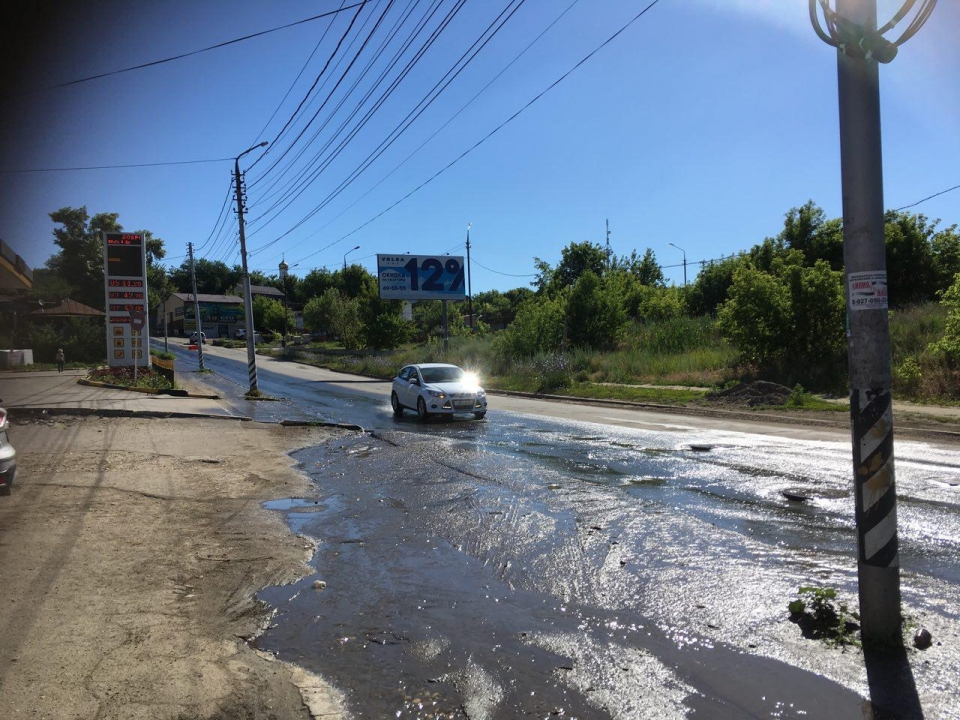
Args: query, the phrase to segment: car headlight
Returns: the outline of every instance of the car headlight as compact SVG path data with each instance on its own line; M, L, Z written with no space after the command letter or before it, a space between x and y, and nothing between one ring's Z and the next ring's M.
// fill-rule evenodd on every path
M486 394L483 388L478 388L476 394L478 398L485 397Z
M430 396L442 399L446 397L445 393L439 390L429 389L427 391Z

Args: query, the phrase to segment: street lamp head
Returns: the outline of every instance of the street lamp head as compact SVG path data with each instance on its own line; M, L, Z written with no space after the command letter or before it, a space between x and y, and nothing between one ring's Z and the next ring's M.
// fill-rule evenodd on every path
M249 148L236 157L235 160L238 161L247 154L257 149L262 147L266 147L269 143L265 141Z

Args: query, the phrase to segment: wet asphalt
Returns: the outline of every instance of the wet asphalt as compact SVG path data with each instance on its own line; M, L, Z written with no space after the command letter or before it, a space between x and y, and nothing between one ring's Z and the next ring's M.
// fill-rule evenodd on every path
M395 419L387 398L365 392L363 379L348 388L260 371L260 389L278 402L245 402L246 358L207 357L205 383L215 386L237 411L260 420L319 419L360 424L367 431L295 453L296 460L317 486L316 497L275 502L295 531L317 539L316 574L293 585L265 589L260 596L277 609L274 623L257 645L319 673L346 692L355 717L563 718L859 718L870 712L862 656L804 641L785 609L802 585L835 586L844 600L856 605L855 540L849 482L849 445L716 432L709 435L679 423L673 431L636 430L499 412L493 396L487 420L419 421L412 413ZM904 602L915 619L937 628L955 628L960 600L960 458L949 448L900 441L896 450ZM937 705L949 708L950 679L958 672L955 654L935 667L922 667L918 681ZM920 700L908 689L882 701L916 711ZM181 371L196 357L175 348ZM809 498L800 504L784 497L784 490Z

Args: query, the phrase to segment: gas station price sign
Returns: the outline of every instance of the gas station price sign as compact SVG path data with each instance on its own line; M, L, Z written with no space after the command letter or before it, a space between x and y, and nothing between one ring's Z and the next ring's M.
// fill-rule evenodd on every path
M108 339L107 356L110 367L137 365L146 367L149 361L144 349L144 341L139 330L133 327L130 317L137 313L147 314L146 242L143 233L105 232L102 237L103 243L105 286L105 303L108 326L113 327L113 332Z

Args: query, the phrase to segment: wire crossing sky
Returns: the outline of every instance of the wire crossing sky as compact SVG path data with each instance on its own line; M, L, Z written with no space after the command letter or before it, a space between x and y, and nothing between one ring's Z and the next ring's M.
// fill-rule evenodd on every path
M282 256L301 276L313 267L342 265L341 241L362 247L350 257L374 271L376 253L461 253L466 226L472 222L475 291L527 285L535 256L555 264L565 244L587 240L603 244L608 219L616 255L652 248L671 281L682 282L681 247L694 273L702 261L739 252L781 231L784 213L812 198L831 218L841 215L835 53L815 36L804 3L698 0L629 4L600 0L391 0L258 3L240 0L225 14L220 7L179 0L147 7L109 0L92 9L61 2L45 13L28 7L2 32L10 54L0 98L1 237L37 268L56 250L49 213L65 206L87 206L89 213L117 212L126 228L147 228L163 239L174 265L192 241L200 258L239 263L231 174L234 157L264 139L269 148L240 160L247 177L247 236L251 267L272 274ZM952 37L960 16L956 3L939 3L925 25L881 72L886 205L958 223L957 177L960 51ZM892 16L900 4L881 0L881 17Z

